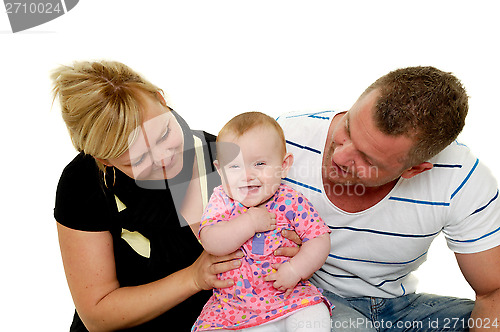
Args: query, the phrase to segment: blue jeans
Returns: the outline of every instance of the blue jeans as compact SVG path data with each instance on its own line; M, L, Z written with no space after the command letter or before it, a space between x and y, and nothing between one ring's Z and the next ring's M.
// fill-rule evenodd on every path
M467 323L474 305L474 300L440 296L431 294L411 294L394 298L373 298L369 297L353 298L343 298L325 290L323 294L336 306L332 312L331 331L364 331L368 332L385 331L468 331Z

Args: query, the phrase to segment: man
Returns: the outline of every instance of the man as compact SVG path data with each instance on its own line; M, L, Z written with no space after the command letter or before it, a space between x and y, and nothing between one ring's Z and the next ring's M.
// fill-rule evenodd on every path
M295 163L285 181L299 190L309 198L331 229L331 252L325 264L312 278L314 283L325 290L325 294L335 306L331 322L332 330L445 330L454 331L487 326L490 331L500 328L500 207L496 181L485 166L463 145L455 141L464 125L468 109L467 95L458 79L433 67L411 67L394 71L374 82L347 112L323 112L311 114L286 114L277 119L284 130L289 150L295 157ZM431 242L442 230L449 246L454 252L461 270L476 293L476 301L426 294L416 294L416 280L412 273L424 262Z

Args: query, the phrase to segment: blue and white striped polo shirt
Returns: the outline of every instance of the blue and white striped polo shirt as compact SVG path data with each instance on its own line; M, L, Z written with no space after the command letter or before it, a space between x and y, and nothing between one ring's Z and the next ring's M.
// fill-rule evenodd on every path
M410 179L401 178L391 192L375 206L359 213L348 213L339 209L330 202L323 190L321 171L323 152L330 123L336 112L327 111L315 113L291 113L280 116L278 120L284 131L287 142L287 148L294 156L294 164L284 182L301 192L311 201L331 230L331 252L325 264L313 277L313 281L317 286L345 297L373 296L378 297L394 297L415 292L417 280L412 274L426 259L427 252L433 239L442 231L450 249L457 253L474 253L492 248L500 244L500 206L496 181L489 170L462 144L454 142L430 161L435 167Z

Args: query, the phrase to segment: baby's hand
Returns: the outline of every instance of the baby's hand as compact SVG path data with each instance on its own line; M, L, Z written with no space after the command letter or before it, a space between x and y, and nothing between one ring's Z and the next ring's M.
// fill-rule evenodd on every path
M285 292L285 298L289 296L301 278L295 270L290 262L286 262L280 265L274 265L272 266L278 270L274 273L272 273L265 277L265 281L274 281L273 287L280 291Z
M276 217L274 213L268 212L265 206L260 207L250 207L247 213L254 228L255 233L261 232L265 232L270 230L274 230L276 227Z

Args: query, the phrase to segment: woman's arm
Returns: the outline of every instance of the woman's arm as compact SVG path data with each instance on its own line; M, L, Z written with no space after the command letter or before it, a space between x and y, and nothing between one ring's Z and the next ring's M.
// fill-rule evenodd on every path
M241 252L218 258L204 253L190 266L155 282L133 287L120 287L116 274L112 238L110 232L87 232L70 229L58 223L57 226L62 257L68 283L76 308L82 320L88 329L92 331L104 331L121 329L138 325L153 319L203 289L222 288L232 286L233 280L218 280L216 275L237 267L241 264L239 260L233 261Z
M210 253L217 256L226 255L237 250L249 239L256 233L272 230L276 228L276 217L274 213L268 212L265 206L249 208L247 212L237 217L227 221L220 221L217 223L203 228L200 233L200 240L205 250Z

